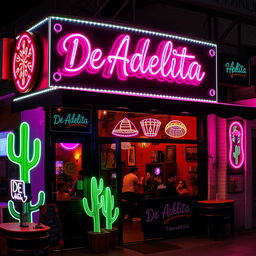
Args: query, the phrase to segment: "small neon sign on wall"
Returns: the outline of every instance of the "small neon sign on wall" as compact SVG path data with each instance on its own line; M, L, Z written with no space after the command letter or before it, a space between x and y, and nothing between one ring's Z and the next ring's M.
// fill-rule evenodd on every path
M229 144L228 142L229 148L229 155L228 160L229 158L229 164L232 170L233 169L239 169L243 167L245 158L244 147L244 132L243 123L240 121L230 121L228 124L228 134Z

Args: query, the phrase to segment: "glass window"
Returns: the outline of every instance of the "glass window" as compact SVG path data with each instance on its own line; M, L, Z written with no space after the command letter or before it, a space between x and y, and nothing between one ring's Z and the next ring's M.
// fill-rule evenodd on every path
M98 115L98 124L99 136L106 137L115 137L113 136L122 137L145 138L168 139L181 139L197 140L197 118L192 116L163 115L157 114L152 114L134 113L111 111L103 110L99 110Z
M56 200L59 201L74 199L78 198L82 198L84 194L84 172L82 169L82 145L78 143L56 143L55 147L56 151L55 174L56 172Z

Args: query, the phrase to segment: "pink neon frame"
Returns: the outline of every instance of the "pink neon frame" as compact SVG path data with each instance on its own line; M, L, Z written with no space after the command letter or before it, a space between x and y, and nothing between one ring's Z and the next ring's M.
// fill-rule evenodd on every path
M70 150L70 151L75 149L81 144L77 143L60 143L61 147L65 149L66 150Z
M26 32L19 37L19 38L16 44L14 52L13 61L13 74L15 86L18 91L22 93L29 92L32 88L34 84L34 79L33 78L37 75L35 71L37 65L36 46L34 40L34 39L30 33ZM22 79L16 75L16 59L21 47L22 47L22 42L24 42L24 40L31 48L32 53L31 56L31 69L26 79L26 82L23 86L20 81Z
M235 121L231 123L229 127L229 135L228 133L229 139L229 163L233 168L237 169L241 167L244 163L245 156L244 151L244 129L241 123L237 121ZM239 160L239 164L237 165L234 163L232 155L233 151L232 133L232 129L234 125L238 126L239 129L241 133L240 139L241 139L240 143L241 157Z
M144 78L149 79L156 79L159 81L166 81L170 83L174 82L178 84L183 83L196 86L200 84L207 73L201 71L202 67L195 59L197 56L188 54L188 47L182 47L174 48L172 41L161 41L158 46L155 55L148 56L148 52L152 41L148 38L143 38L139 40L133 54L129 53L131 37L126 34L119 35L116 39L108 55L104 54L100 48L93 49L89 38L82 34L78 33L73 33L62 37L57 44L58 55L65 56L64 66L54 73L53 78L57 83L61 76L75 76L85 71L91 74L95 74L101 72L104 78L111 78L115 73L119 80L127 80L128 77L136 77L140 79ZM58 79L56 79L56 73L58 73ZM80 49L78 57L78 49Z

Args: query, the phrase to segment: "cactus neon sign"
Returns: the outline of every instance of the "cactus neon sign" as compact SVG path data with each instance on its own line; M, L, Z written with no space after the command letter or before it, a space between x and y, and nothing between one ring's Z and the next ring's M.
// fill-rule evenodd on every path
M229 140L229 164L230 164L232 168L239 169L244 163L245 154L244 153L244 131L243 127L241 123L237 121L235 121L231 123L229 127L229 134L228 132Z
M105 216L106 229L112 229L112 224L115 222L119 215L119 209L118 207L114 207L114 197L111 192L111 189L107 186L104 190L104 185L103 178L99 179L99 183L98 183L96 178L92 176L91 181L91 192L90 194L91 198L90 203L91 201L91 208L89 207L89 203L86 197L84 197L82 201L84 210L88 216L92 217L93 218L93 222L94 232L101 232L100 217L100 210L102 210L102 214ZM113 209L114 213L112 214Z
M30 173L38 164L41 158L41 142L39 138L34 139L33 144L33 152L34 153L30 154L30 132L29 123L23 122L20 126L19 144L20 146L18 155L15 151L15 137L14 133L10 132L7 138L7 155L9 160L19 166L19 179L22 184L30 184ZM40 206L44 204L45 200L45 194L43 191L39 191L37 204L33 204L30 202L24 202L24 213L27 214L27 222L33 222L33 218L32 214L37 211L38 211ZM13 200L8 200L8 209L10 213L13 218L20 221L21 215L15 208Z

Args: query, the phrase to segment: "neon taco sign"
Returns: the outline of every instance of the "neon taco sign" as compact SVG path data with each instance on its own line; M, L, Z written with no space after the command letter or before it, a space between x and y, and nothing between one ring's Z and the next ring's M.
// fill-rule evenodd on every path
M217 102L216 60L217 46L213 43L135 27L94 21L73 19L57 17L50 17L33 27L28 31L36 34L49 28L48 49L49 63L48 74L48 89L56 88L91 92L115 94L168 99L179 99L183 100Z

